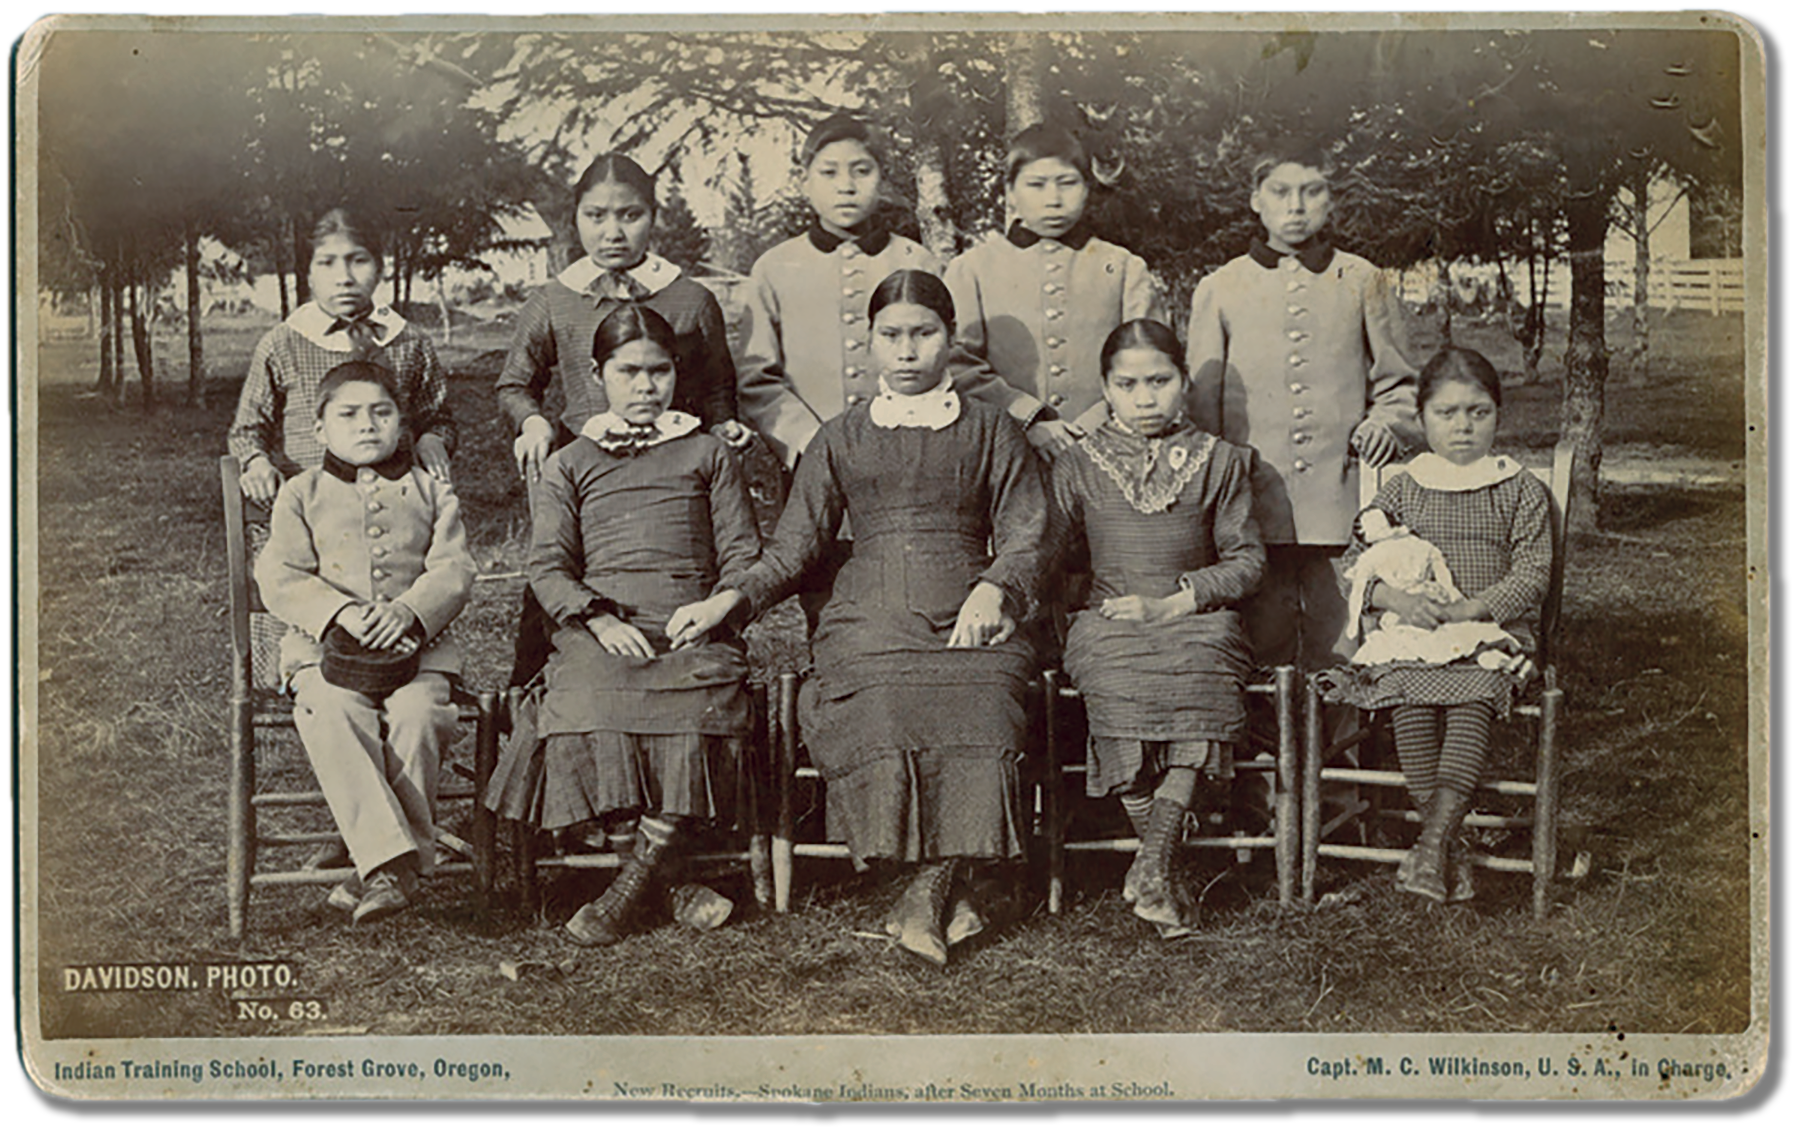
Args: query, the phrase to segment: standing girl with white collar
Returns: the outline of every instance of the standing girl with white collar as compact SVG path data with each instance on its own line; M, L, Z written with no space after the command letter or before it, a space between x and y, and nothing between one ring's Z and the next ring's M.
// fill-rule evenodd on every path
M1419 413L1428 448L1381 488L1372 505L1442 551L1461 599L1448 603L1378 582L1367 583L1364 596L1350 598L1354 610L1395 613L1408 625L1430 630L1453 624L1500 625L1523 658L1535 651L1534 628L1549 584L1552 558L1550 495L1543 483L1512 459L1492 454L1502 393L1499 377L1487 358L1469 349L1445 348L1426 365L1418 381ZM1420 836L1399 868L1396 887L1440 902L1469 900L1475 886L1458 833L1489 756L1493 723L1507 712L1524 669L1506 655L1486 653L1442 665L1399 658L1330 670L1323 678L1331 699L1370 709L1391 708L1396 748L1412 798L1423 819ZM1360 536L1348 550L1353 559L1367 547Z
M749 724L745 649L735 633L696 637L673 646L665 628L678 607L707 597L722 574L742 573L758 560L760 543L738 460L691 415L669 406L679 384L677 332L650 305L627 303L613 307L593 334L589 379L608 408L583 422L578 438L549 459L534 485L530 584L554 626L550 659L489 786L488 804L502 814L555 830L638 815L637 850L605 894L578 910L565 928L571 939L601 947L619 941L657 874L668 872L678 836L727 809Z
M420 465L437 478L448 481L456 434L446 403L446 376L430 342L393 309L373 302L383 271L382 246L376 235L344 208L324 213L311 234L312 253L307 275L311 299L265 335L254 349L227 444L241 466L241 485L245 495L262 506L270 505L283 481L302 470L321 466L326 451L314 433L317 395L321 378L340 364L360 359L380 363L393 373L401 415L417 434L408 442Z
M624 302L640 302L658 313L675 331L675 360L680 380L671 406L701 419L701 425L735 446L748 446L753 434L737 422L736 376L721 308L710 291L649 249L657 208L653 179L629 156L610 152L595 160L581 175L574 190L576 230L585 255L534 294L520 313L509 354L497 382L497 398L517 429L514 450L523 477L535 482L551 453L579 433L591 417L608 409L605 394L590 380L590 347L598 325Z

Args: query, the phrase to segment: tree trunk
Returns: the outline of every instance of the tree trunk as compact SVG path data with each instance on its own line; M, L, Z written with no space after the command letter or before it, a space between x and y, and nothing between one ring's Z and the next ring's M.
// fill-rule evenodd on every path
M124 355L125 328L124 321L124 286L119 279L121 272L115 269L110 286L112 297L111 374L113 383L111 395L116 406L122 406L125 398Z
M128 284L127 291L132 341L140 380L142 405L146 412L153 410L155 405L153 349L145 311L150 302L146 286L138 284Z
M1006 100L1006 135L1010 140L1022 130L1045 121L1044 80L1049 67L1049 40L1045 32L1023 31L1014 34L1008 51L1004 81Z
M1452 343L1452 319L1454 295L1454 288L1450 272L1450 262L1447 257L1440 255L1435 257L1437 268L1436 288L1437 294L1437 329L1440 348L1449 347Z
M104 397L110 397L116 382L116 374L114 370L113 335L113 290L109 274L102 274L99 286L101 298L100 333L99 346L100 358L94 389Z
M957 253L957 232L951 216L944 148L936 138L923 136L916 138L912 153L915 169L916 211L922 243L944 263Z
M295 281L294 294L296 307L306 304L310 298L310 289L309 272L311 253L306 225L300 220L294 219L290 221L291 245Z
M440 310L442 325L442 338L445 348L453 346L453 334L451 312L447 297L444 274L441 270L436 279L436 289L438 305Z
M1547 331L1546 306L1547 308L1551 257L1528 256L1529 283L1528 334L1523 355L1523 373L1527 384L1537 385L1541 382L1539 370Z
M1629 370L1630 381L1635 384L1643 383L1649 375L1649 279L1650 273L1649 212L1650 178L1648 167L1642 163L1634 171L1630 188L1634 196L1632 219L1635 252L1632 339Z
M1605 272L1604 251L1609 201L1598 191L1567 199L1566 213L1571 263L1571 299L1569 340L1566 356L1560 440L1572 445L1574 462L1568 525L1573 531L1590 532L1597 530L1599 469L1603 451L1604 398L1608 369L1605 329Z
M272 255L280 296L281 318L285 320L291 312L287 277L284 268L286 257L286 239L278 225L275 241L272 246Z
M187 280L186 315L189 363L188 389L189 401L195 407L205 407L204 374L204 353L201 327L200 268L197 229L191 221L186 227L184 235L185 271Z
M551 233L548 246L547 278L555 276L584 254L574 223L574 204L568 200L568 193L560 188L548 188L532 198L532 204Z

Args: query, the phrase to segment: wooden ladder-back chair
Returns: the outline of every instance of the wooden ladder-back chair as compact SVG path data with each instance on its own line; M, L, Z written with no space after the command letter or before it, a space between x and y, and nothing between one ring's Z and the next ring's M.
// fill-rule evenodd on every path
M267 526L269 510L243 499L238 460L227 454L219 463L226 530L231 642L230 786L226 877L229 927L234 939L245 935L251 891L258 886L327 885L355 878L355 869L257 868L262 847L317 846L337 838L336 830L261 830L260 815L278 810L309 810L315 818L325 811L325 800L312 775L294 727L292 699L279 690L278 645L283 625L263 607L251 570L255 554L248 526ZM437 804L470 803L470 838L465 840L440 827L440 844L462 858L437 865L435 874L473 874L478 901L485 901L491 887L494 841L492 816L479 807L481 792L494 765L498 741L497 696L491 692L471 693L459 687L454 693L461 723L473 727L473 766L454 762L440 782ZM269 732L281 732L294 741L288 755L259 754L259 739Z
M768 811L772 741L767 686L762 683L750 684L753 731L744 752L744 766L736 772L735 835L743 839L743 849L706 849L700 852L685 852L684 859L705 865L736 862L744 864L750 876L754 898L759 906L768 907L774 903ZM547 852L544 848L546 834L527 823L509 823L512 864L520 905L536 915L541 909L540 872L548 869L583 870L623 868L630 855L630 845L579 851ZM525 691L516 687L508 692L510 720L516 722Z
M1541 609L1536 663L1541 673L1537 698L1514 705L1512 716L1538 722L1535 778L1531 781L1512 779L1485 779L1478 784L1478 794L1533 799L1531 859L1474 854L1474 865L1502 872L1530 873L1533 878L1533 909L1537 919L1548 914L1557 858L1557 819L1560 799L1557 718L1564 694L1559 686L1553 652L1560 617L1566 552L1565 525L1574 454L1568 443L1558 444L1548 482L1552 498L1553 557L1548 589ZM1312 676L1306 690L1305 759L1301 787L1301 893L1305 902L1313 901L1319 857L1399 864L1406 851L1322 839L1333 828L1322 824L1323 784L1406 789L1402 772L1333 764L1362 743L1375 739L1380 719L1366 715L1359 730L1329 746L1323 738L1322 698ZM1479 830L1511 827L1517 819L1475 810L1466 816L1465 825ZM1380 472L1364 467L1362 500L1368 502L1392 467ZM1412 809L1387 812L1413 823L1420 819Z
M797 801L803 782L823 790L823 775L818 769L802 761L798 708L801 676L793 671L780 674L776 682L777 695L773 725L775 822L772 849L774 903L777 912L787 913L791 907L796 857L806 857L849 861L852 855L847 843L799 841L797 818Z
M1253 734L1248 746L1255 757L1234 762L1233 779L1257 779L1267 784L1271 817L1265 833L1194 834L1183 842L1187 849L1232 849L1243 860L1254 850L1270 850L1273 856L1280 904L1293 903L1299 838L1298 811L1297 674L1292 666L1275 667L1271 679L1246 685L1247 696L1267 703L1275 722L1268 735ZM1086 731L1063 730L1070 718L1062 712L1081 696L1055 669L1043 677L1043 750L1040 781L1040 825L1047 845L1048 909L1055 914L1061 910L1065 891L1065 866L1067 853L1102 851L1137 852L1141 844L1136 837L1067 839L1072 810L1068 782L1085 774Z

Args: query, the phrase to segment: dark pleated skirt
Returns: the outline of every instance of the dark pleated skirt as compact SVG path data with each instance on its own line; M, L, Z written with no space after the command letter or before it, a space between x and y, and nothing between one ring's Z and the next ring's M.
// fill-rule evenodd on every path
M1172 767L1192 767L1211 779L1231 778L1233 768L1231 746L1212 740L1185 740L1155 742L1133 738L1126 739L1091 735L1087 752L1086 790L1089 797L1105 797L1125 792L1138 784L1151 783Z
M1245 723L1244 684L1253 664L1237 613L1229 610L1195 614L1160 626L1106 619L1093 609L1079 613L1071 626L1065 650L1065 667L1083 697L1092 736L1153 741L1210 740L1231 744L1242 736Z

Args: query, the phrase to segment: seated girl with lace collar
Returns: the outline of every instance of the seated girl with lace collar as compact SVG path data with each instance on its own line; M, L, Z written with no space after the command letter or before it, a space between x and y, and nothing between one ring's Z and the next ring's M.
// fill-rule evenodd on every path
M1137 914L1168 937L1185 933L1194 922L1193 903L1171 872L1174 853L1198 786L1225 788L1230 773L1231 747L1244 735L1244 687L1253 661L1235 605L1257 588L1266 559L1253 511L1249 451L1197 429L1182 413L1189 380L1181 346L1167 325L1137 319L1117 327L1102 346L1101 369L1109 419L1059 456L1053 469L1053 548L1077 553L1085 543L1090 580L1069 628L1064 666L1084 698L1089 722L1088 793L1093 797L1118 796L1142 842L1122 889Z

